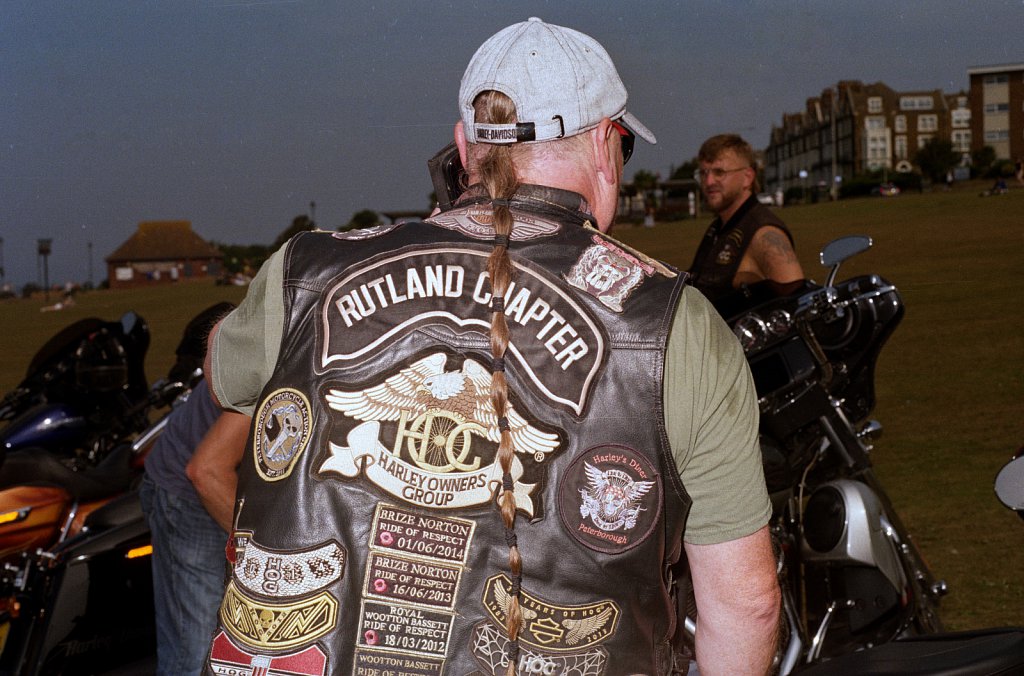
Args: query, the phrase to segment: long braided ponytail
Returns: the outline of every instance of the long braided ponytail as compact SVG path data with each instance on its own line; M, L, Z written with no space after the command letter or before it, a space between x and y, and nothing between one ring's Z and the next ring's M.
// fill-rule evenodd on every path
M480 181L493 201L493 224L495 232L495 246L487 261L491 298L490 344L492 357L491 401L501 432L497 455L503 475L498 504L509 549L509 568L512 580L511 599L507 609L506 630L509 639L507 675L514 676L519 652L519 633L523 622L520 602L522 574L522 562L515 534L516 503L511 469L514 456L514 448L507 418L508 387L504 369L504 359L510 336L504 309L505 297L513 278L514 270L508 251L513 222L507 201L514 193L518 185L511 147L502 145L478 144L471 147L478 170ZM474 103L477 123L502 124L516 122L516 112L511 100L500 92L488 91L479 95Z

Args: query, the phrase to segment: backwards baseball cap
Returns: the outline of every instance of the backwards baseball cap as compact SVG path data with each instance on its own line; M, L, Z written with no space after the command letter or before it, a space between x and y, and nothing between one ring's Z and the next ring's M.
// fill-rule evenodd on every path
M462 78L459 97L460 110L467 141L500 144L546 141L575 135L596 127L605 117L618 122L651 144L657 143L654 134L625 109L628 95L611 59L602 46L589 36L571 29L546 23L535 17L503 29L483 43L473 56ZM490 90L498 91L509 97L515 105L519 122L511 124L476 124L473 103L478 94Z

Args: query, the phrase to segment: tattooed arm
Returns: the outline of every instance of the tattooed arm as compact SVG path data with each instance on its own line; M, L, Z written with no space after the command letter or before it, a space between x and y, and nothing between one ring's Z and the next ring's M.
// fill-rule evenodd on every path
M750 283L766 279L781 283L793 282L804 278L804 274L789 239L781 229L767 225L756 232L736 274L733 284Z

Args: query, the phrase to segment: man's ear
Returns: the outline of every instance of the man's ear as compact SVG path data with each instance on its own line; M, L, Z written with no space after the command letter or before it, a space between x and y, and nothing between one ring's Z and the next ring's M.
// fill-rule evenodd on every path
M463 167L467 167L467 143L464 131L464 126L462 120L459 120L454 127L454 141L458 149L461 163Z
M618 136L618 132L612 124L609 118L603 118L593 131L592 140L594 155L595 167L603 181L609 184L617 184L619 180L619 172L618 157L621 156L621 150L612 136Z

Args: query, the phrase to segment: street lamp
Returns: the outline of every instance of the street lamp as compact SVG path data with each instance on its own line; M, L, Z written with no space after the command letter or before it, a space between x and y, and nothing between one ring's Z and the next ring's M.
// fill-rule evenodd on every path
M52 239L38 239L38 254L42 261L43 276L44 296L45 301L48 302L49 298L48 260L48 257L51 252L52 244Z
M801 169L799 172L799 176L802 180L802 200L805 205L807 202L806 185L807 181L808 173L806 169Z

